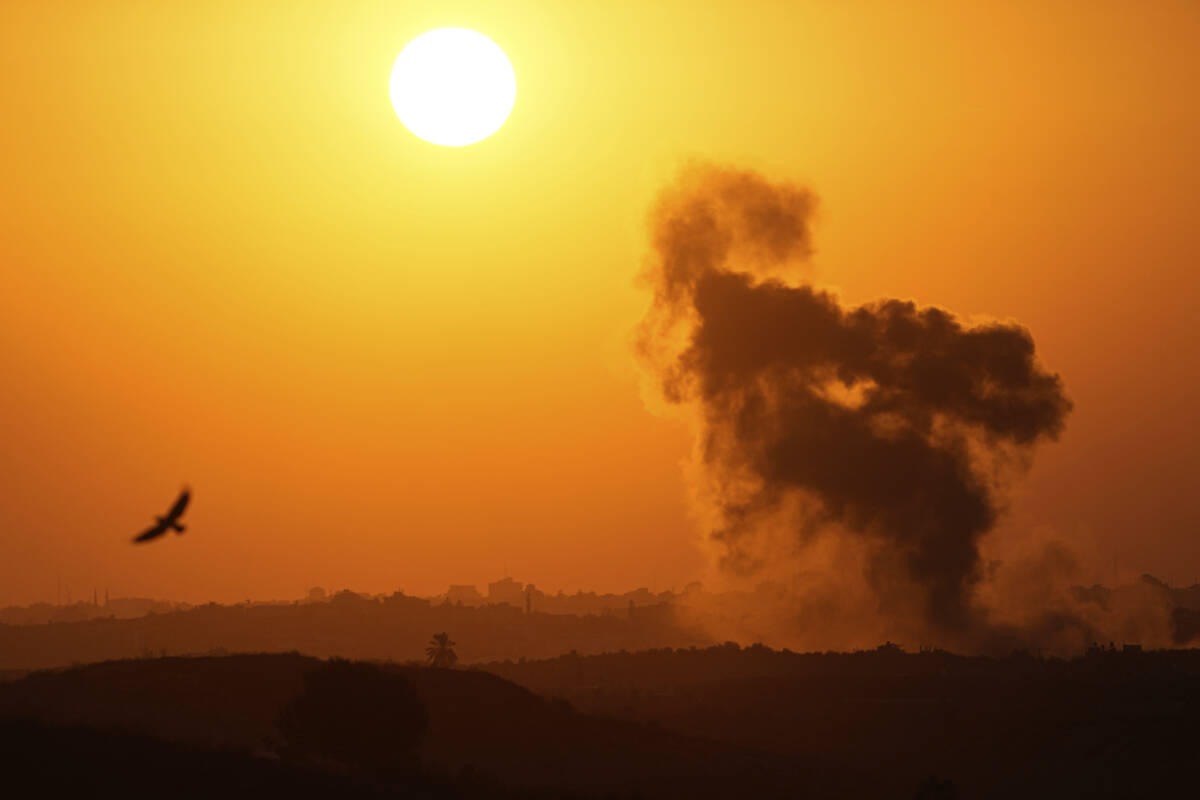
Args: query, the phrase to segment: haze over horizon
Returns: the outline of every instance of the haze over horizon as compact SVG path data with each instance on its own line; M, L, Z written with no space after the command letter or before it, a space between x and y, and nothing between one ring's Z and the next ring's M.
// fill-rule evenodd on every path
M1200 6L1184 0L1141 3L1023 2L983 7L898 2L781 4L515 4L404 2L283 5L206 0L185 5L81 2L69 17L31 0L7 8L0 58L16 78L0 86L11 123L0 129L0 243L0 606L53 600L58 580L89 596L93 587L194 603L297 596L310 586L433 595L452 583L484 584L507 571L545 590L663 588L714 579L684 464L693 452L688 426L660 412L632 353L636 328L651 299L639 276L651 255L649 215L659 191L694 158L809 187L818 196L808 280L851 308L890 297L949 310L965 322L1010 321L1032 330L1040 363L1059 376L1074 407L1064 431L1009 488L996 530L1017 554L1059 540L1074 554L1073 582L1126 583L1145 571L1184 586L1200 576L1200 438L1192 407L1200 391L1196 338L1200 108ZM402 45L450 16L487 31L510 57L520 86L510 119L490 139L465 149L443 150L407 135L388 102L388 70ZM187 482L196 490L186 534L137 550L128 544Z

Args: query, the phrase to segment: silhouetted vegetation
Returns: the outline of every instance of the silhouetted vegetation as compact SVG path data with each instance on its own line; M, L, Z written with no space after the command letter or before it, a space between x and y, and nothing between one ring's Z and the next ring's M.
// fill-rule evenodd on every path
M426 654L429 666L437 668L451 668L457 662L458 657L454 649L456 643L450 640L448 634L444 632L433 635L426 649Z
M374 665L335 659L317 669L304 673L304 691L289 701L280 714L278 725L283 744L280 754L292 759L332 762L381 773L412 765L410 757L424 736L428 723L427 711L410 682L400 676L387 674Z

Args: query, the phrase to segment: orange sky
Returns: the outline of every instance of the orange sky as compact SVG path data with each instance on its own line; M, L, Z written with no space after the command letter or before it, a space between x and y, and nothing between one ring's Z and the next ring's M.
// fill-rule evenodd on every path
M690 447L686 429L645 411L628 342L647 301L634 279L646 252L644 215L657 190L687 158L707 158L806 182L822 197L813 278L855 304L887 295L1027 324L1076 405L1062 442L1045 447L1013 495L1009 529L1051 531L1075 544L1092 580L1149 571L1188 584L1200 576L1200 441L1192 407L1200 393L1195 315L1200 257L1200 7L1194 2L556 2L14 2L0 24L0 175L0 605L53 599L58 576L79 598L93 589L194 601L297 596L310 585L425 594L510 573L546 589L679 587L703 569L680 466ZM507 51L518 76L518 100L508 123L489 140L461 150L418 141L397 121L386 91L392 60L416 33L451 24L480 29ZM196 490L187 537L134 549L127 540L166 507L184 480Z

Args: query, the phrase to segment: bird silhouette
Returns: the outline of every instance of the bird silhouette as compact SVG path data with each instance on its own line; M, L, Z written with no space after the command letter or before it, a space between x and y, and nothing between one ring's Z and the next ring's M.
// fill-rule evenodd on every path
M165 516L156 517L156 525L148 529L134 538L133 543L144 543L155 539L173 528L179 535L185 531L185 527L179 523L179 519L182 515L190 500L190 490L185 487Z

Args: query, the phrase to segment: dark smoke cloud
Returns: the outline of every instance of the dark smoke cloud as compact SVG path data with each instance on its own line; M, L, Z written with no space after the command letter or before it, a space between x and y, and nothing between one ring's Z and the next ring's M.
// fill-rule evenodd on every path
M1008 466L1022 464L1037 441L1056 438L1071 407L1058 376L1039 367L1031 333L1011 322L967 326L945 311L894 299L852 308L808 284L784 281L788 271L809 257L815 197L802 187L770 182L750 172L704 166L690 168L661 198L652 218L654 252L647 273L655 298L640 330L639 347L668 401L695 411L702 430L697 454L715 514L712 533L730 570L751 574L779 555L778 549L833 529L864 547L866 579L883 609L891 603L915 605L914 613L934 630L963 631L973 623L973 594L982 574L979 542L999 517L999 481Z

